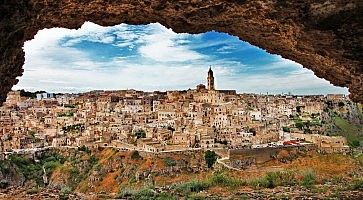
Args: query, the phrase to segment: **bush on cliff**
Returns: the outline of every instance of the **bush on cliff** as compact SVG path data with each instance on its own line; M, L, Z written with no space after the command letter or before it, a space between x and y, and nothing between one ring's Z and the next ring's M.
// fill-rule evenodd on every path
M213 166L217 159L217 154L213 151L207 150L205 153L205 158L208 168L212 168L212 166Z
M176 161L172 158L170 157L166 157L165 159L164 157L164 162L166 166L175 166L176 165Z
M42 177L43 174L42 167L40 163L37 163L30 159L22 156L16 155L15 154L10 156L10 162L11 162L17 166L17 167L24 176L26 180L35 180L38 185L42 185L43 182Z
M131 152L131 159L137 160L142 159L142 158L137 150L135 150Z

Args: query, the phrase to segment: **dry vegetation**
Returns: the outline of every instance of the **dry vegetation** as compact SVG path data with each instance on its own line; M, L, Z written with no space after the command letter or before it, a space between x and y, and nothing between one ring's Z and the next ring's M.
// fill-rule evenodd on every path
M354 157L349 155L310 153L287 163L282 163L276 160L272 161L241 171L233 171L225 169L219 165L215 165L214 169L201 168L196 172L184 171L164 173L157 175L155 173L177 167L201 164L205 165L204 154L200 152L169 154L159 154L155 155L136 152L122 151L108 148L101 150L95 149L91 151L87 149L66 153L66 159L64 163L58 163L50 175L50 186L64 190L67 194L73 191L89 194L89 193L113 195L132 195L136 198L145 195L152 200L164 193L155 193L155 187L160 188L172 194L173 198L178 196L192 196L202 191L208 195L223 196L235 195L242 193L253 193L260 190L268 194L271 188L294 188L298 191L305 190L300 188L308 188L309 192L314 193L320 191L328 192L334 189L335 185L339 185L339 191L346 191L352 189L359 189L363 187L361 167L361 156ZM333 189L325 188L326 183L333 184ZM150 171L154 172L150 175L141 175Z

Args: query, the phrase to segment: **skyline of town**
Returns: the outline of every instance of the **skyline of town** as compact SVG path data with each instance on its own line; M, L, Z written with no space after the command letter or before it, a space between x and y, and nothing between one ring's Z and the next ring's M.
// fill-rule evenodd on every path
M331 112L340 112L350 115L355 106L345 95L309 96L300 97L288 96L272 96L241 94L237 94L236 90L227 90L216 87L214 73L210 65L204 84L200 83L192 89L181 91L174 91L146 93L142 91L126 90L121 90L113 92L97 91L75 95L71 95L44 93L29 96L19 91L11 91L4 105L0 109L0 134L4 135L0 141L0 148L2 152L42 150L44 148L73 147L112 147L130 150L138 150L148 152L186 151L197 148L207 149L220 148L234 149L255 148L300 145L307 145L305 141L312 142L324 151L335 152L345 152L352 141L347 141L345 137L328 136L335 133L325 121L330 120ZM234 165L239 168L243 166Z
M169 89L161 90L145 90L134 88L129 88L109 89L97 89L79 92L51 92L43 90L40 87L38 90L34 91L29 90L29 91L22 88L19 88L14 91L18 91L22 90L26 92L29 92L41 94L41 92L47 93L60 94L82 94L92 92L103 91L107 92L118 91L122 91L126 90L129 91L133 90L138 91L153 93L154 92L161 92L180 91L185 91L192 90L193 86L192 87L181 89L167 90ZM284 91L280 93L271 93L267 92L265 93L259 92L261 93L245 92L240 92L236 90L236 94L242 94L271 95L286 95L303 96L307 96L311 95L312 96L321 95L325 96L331 94L342 94L348 96L349 92L348 94L344 93L336 93L316 94L295 94L289 91ZM209 66L209 71L214 67L210 66ZM205 85L202 83L200 83L200 85ZM233 91L233 88L229 88L227 89L232 89ZM221 89L226 89L224 88L218 88ZM207 83L205 84L208 84L208 80ZM217 80L214 81L217 82ZM214 86L217 87L217 86L218 85Z
M27 90L23 88L18 88L14 91L18 91L22 90L26 92L29 92L41 94L41 92L57 94L80 94L98 91L115 91L132 90L146 92L152 93L153 92L165 92L165 93L169 91L185 91L192 90L193 86L187 88L173 89L157 90L144 90L136 88L129 88L109 89L96 89L77 92L60 92L62 91L56 92L50 92L39 88L36 90ZM293 95L298 96L321 95L325 96L331 94L342 94L347 96L348 98L349 93L341 93L311 94L302 94L304 93L299 94L295 94L289 91L283 91L280 93L271 93L267 92L265 93L259 92L261 93L247 92L241 92L237 90L235 90L237 95L238 94L246 94L275 95ZM218 83L218 80L214 80L213 84L217 86L216 83ZM208 73L213 67L210 64ZM233 91L233 88L226 88L228 89L232 89ZM222 89L227 89L225 88L219 88ZM206 83L208 86L208 81ZM204 83L199 83L200 84L204 85L202 84Z

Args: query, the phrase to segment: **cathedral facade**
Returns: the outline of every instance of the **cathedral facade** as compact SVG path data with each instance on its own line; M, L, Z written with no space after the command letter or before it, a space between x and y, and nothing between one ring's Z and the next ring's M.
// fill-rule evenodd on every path
M213 72L211 67L210 67L207 74L207 88L202 84L198 85L196 91L197 93L194 94L194 100L197 102L206 103L217 104L224 103L227 95L236 95L236 91L234 90L216 90Z

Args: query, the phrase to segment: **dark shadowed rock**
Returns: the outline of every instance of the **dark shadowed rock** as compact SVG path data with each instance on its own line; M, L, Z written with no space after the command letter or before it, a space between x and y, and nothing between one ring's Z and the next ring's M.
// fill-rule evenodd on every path
M122 23L137 24L143 24L158 22L178 32L199 33L214 30L228 33L259 47L266 49L268 52L281 55L286 58L293 60L314 71L317 76L325 79L338 86L349 87L350 97L355 101L363 102L363 4L361 0L307 0L297 1L275 0L234 0L230 1L214 0L181 0L113 0L71 0L67 1L49 0L1 0L0 5L1 18L0 23L0 103L5 100L7 92L18 82L16 78L23 73L24 54L22 47L25 41L32 39L39 29L55 27L78 28L86 21L91 21L100 25L109 26Z

